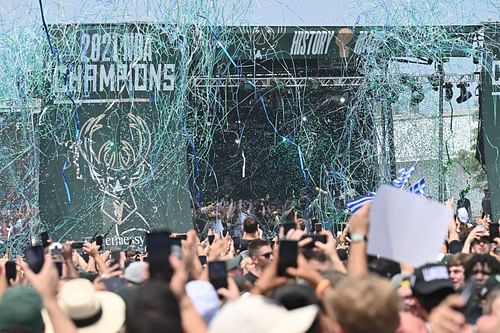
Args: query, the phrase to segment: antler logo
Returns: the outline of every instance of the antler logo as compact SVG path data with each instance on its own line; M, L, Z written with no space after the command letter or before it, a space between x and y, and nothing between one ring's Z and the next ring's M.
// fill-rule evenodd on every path
M240 30L242 33L244 40L244 47L249 50L253 50L255 59L259 59L266 58L276 52L280 41L285 35L286 31L286 27L282 26L275 27L265 26L256 26L254 27L241 27Z
M100 190L103 194L103 199L100 210L113 221L121 225L138 210L133 189L139 184L145 175L148 164L146 160L151 148L151 133L145 121L140 117L130 112L124 115L120 110L88 119L82 127L81 153L88 165L91 177L98 185ZM103 125L104 122L112 125Z

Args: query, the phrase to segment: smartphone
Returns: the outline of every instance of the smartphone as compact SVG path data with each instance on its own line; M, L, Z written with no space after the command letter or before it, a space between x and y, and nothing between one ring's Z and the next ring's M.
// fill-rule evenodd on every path
M296 224L292 222L288 222L286 223L282 223L281 226L282 227L284 228L284 233L286 236L288 232L293 229L296 229Z
M464 306L460 310L465 317L467 323L471 323L474 318L475 314L476 305L474 299L474 295L476 291L476 283L474 278L470 278L466 282L465 286L460 295L466 302Z
M110 265L118 264L120 263L121 257L121 250L119 249L115 249L111 251L111 259L113 263Z
M169 282L173 274L173 270L170 264L169 257L171 253L171 244L170 232L166 231L159 231L157 232L153 232L146 235L146 241L148 256L150 278L153 280L160 280Z
M84 242L73 242L72 244L72 248L75 249L82 249L84 244Z
M110 278L102 279L102 281L108 291L112 292L116 292L126 287L127 283L125 279L117 277L112 277Z
M182 238L170 238L170 244L173 245L177 246L181 248L182 248Z
M43 266L44 262L44 250L43 246L35 246L27 248L25 252L26 260L30 269L35 273L39 273L41 270Z
M279 253L278 272L278 276L287 276L286 269L289 267L297 267L297 263L298 247L297 241L287 240L280 240Z
M314 225L314 229L316 233L320 233L321 232L323 228L321 223L315 223Z
M56 268L58 272L58 276L61 277L62 277L63 271L63 262L59 261L56 261L55 264Z
M56 242L49 245L49 254L53 257L57 257L62 256L62 244Z
M176 235L171 237L171 239L186 240L187 240L187 234L183 233L185 234L178 233L180 234L176 234Z
M207 263L207 256L198 256L200 262L202 266L206 265Z
M47 231L45 231L41 233L40 236L42 244L42 245L45 249L48 245L49 247L49 236Z
M96 240L96 245L101 247L102 249L103 241L103 236L101 235L97 236L96 237L95 242Z
M492 242L493 243L497 237L500 237L499 230L499 224L497 223L491 223L489 227L489 236L490 242Z
M209 245L212 245L215 239L215 235L208 235L208 239Z
M224 261L214 261L208 263L209 275L209 279L210 283L214 286L215 290L217 290L221 288L227 288L227 273L226 262Z
M13 261L8 261L5 263L6 275L7 282L10 286L10 279L15 280L17 275L16 263Z

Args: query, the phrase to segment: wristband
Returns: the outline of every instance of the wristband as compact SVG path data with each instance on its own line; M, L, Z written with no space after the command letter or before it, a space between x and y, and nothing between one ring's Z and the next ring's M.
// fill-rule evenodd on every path
M367 236L365 234L359 233L352 233L350 239L351 237L351 243L363 242L367 242Z

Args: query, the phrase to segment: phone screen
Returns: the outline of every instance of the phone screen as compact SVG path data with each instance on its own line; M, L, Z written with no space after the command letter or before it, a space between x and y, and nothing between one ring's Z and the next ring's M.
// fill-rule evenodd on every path
M13 261L8 261L5 263L6 275L7 282L10 286L10 279L15 280L17 275L16 267L16 263Z
M61 277L63 273L63 262L57 261L56 260L55 265L56 267L58 272L58 276Z
M322 243L326 244L327 240L327 239L326 235L314 235L312 237L313 239L313 243L317 241Z
M227 288L227 275L226 262L222 261L213 261L215 262L210 262L208 263L209 273L209 277L210 283L214 286L215 290L217 290L221 288Z
M72 248L75 249L82 249L84 244L84 242L73 242L72 244Z
M170 281L173 274L173 270L168 259L171 253L171 247L172 245L170 237L170 232L153 232L146 235L147 253L148 251L149 270L151 279L158 280Z
M286 271L287 267L297 267L297 262L298 248L297 241L285 240L281 240L279 247L279 252L278 275L281 276L287 276Z
M112 265L121 263L120 262L121 256L121 250L116 248L112 250L110 256L111 256L112 264Z
M186 240L187 240L187 234L178 234L174 237L172 237L173 239Z
M40 236L42 243L42 245L45 249L49 244L49 237L48 232L45 231L40 234Z
M97 236L96 239L96 245L100 246L102 249L103 241L103 236Z
M35 273L39 273L41 270L43 266L44 262L44 250L43 246L33 246L35 247L31 247L27 248L25 253L26 255L26 260L31 270Z

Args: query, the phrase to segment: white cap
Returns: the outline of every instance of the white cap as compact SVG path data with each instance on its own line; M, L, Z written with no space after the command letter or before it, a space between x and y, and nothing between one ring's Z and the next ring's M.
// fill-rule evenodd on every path
M224 306L210 324L209 333L232 333L236 332L241 333L304 333L309 329L318 313L318 308L315 304L296 309L290 311L283 307L272 302L272 300L259 296L252 295L252 296L243 297Z

